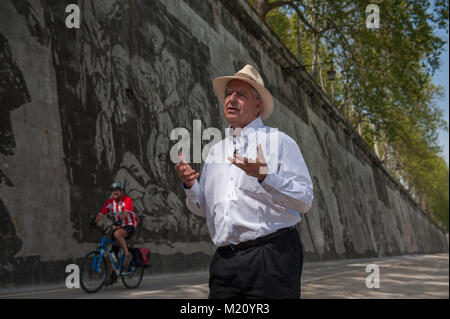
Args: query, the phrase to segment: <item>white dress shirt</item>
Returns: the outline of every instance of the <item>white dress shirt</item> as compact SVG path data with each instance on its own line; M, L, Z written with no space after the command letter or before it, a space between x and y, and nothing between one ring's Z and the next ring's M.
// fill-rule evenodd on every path
M200 182L195 181L194 185L189 189L185 188L187 208L193 213L206 218L207 226L213 242L217 246L224 246L230 244L236 244L267 235L283 228L296 225L301 219L299 212L306 213L311 207L313 199L313 185L306 165L300 150L295 141L284 133L264 125L262 120L258 117L243 129L238 136L233 136L231 128L226 129L226 137L211 148L200 176ZM257 144L260 144L269 169L268 173L263 182L259 182L257 178L250 176L229 161L227 157L233 157L234 152L250 159L257 159Z

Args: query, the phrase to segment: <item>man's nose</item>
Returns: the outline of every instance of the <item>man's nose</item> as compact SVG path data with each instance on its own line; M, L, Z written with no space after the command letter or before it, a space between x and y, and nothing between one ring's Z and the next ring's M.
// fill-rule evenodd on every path
M236 102L236 99L237 91L234 91L230 93L227 97L228 102Z
M233 90L235 91L231 91L230 97L235 97L235 94L237 94L237 91Z

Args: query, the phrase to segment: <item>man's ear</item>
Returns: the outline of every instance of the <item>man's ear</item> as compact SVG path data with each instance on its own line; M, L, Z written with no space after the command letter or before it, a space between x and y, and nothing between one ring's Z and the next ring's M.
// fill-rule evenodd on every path
M260 115L262 112L262 99L258 99L256 102L256 107L255 109L257 116L261 116Z

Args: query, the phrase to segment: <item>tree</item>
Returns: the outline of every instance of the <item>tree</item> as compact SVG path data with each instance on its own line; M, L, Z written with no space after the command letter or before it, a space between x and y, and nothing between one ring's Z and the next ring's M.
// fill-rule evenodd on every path
M441 110L434 103L441 95L441 89L432 84L431 76L440 65L439 58L446 40L434 35L433 28L440 28L448 32L448 0L427 1L400 0L378 1L380 15L380 29L367 29L365 23L367 1L357 0L351 1L341 0L325 1L303 0L249 0L254 6L260 17L266 21L290 50L299 57L297 41L301 42L303 64L310 65L311 74L326 92L330 85L324 73L323 66L332 61L337 71L335 106L370 146L393 174L411 193L422 206L432 211L433 216L442 216L442 209L445 198L440 190L445 189L442 181L437 187L436 180L447 174L439 156L440 148L437 143L437 133L439 129L448 129Z

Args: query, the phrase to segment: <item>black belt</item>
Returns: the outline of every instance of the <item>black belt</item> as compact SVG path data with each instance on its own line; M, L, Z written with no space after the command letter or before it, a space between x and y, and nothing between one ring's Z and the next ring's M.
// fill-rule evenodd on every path
M265 236L257 238L257 239L246 241L235 245L231 244L226 246L218 247L221 249L229 249L233 251L241 251L245 250L249 248L256 247L264 244L270 240L275 238L288 231L296 228L294 225L290 227L280 229L275 232Z

